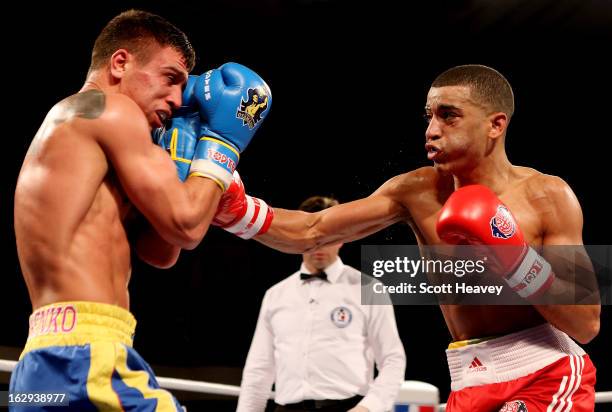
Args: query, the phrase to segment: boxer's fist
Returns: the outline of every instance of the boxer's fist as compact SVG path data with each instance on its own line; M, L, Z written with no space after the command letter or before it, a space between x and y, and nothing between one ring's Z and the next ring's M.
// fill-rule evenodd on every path
M212 222L213 225L219 226L228 231L244 239L248 239L256 235L265 233L270 227L274 214L273 209L266 204L263 200L246 195L244 186L237 171L233 175L233 180L227 191L223 195L220 199L216 214Z
M199 77L196 82L193 96L202 118L202 126L201 135L219 139L231 145L241 152L245 149L271 108L272 98L270 89L263 79L252 70L242 65L230 62L223 65L217 69L208 71Z
M449 244L491 245L496 247L489 248L491 257L494 261L497 268L502 269L500 274L513 290L523 297L532 298L546 291L555 279L549 263L545 260L533 249L526 244L522 233L509 209L504 205L490 189L481 185L471 185L459 189L450 196L443 207L437 222L436 228L439 238Z
M251 70L237 63L226 63L217 69L209 71L197 77L193 91L187 103L197 107L201 120L200 138L192 164L190 173L209 177L213 174L224 190L231 184L232 176L239 159L239 155L247 146L269 111L272 103L271 91L263 79Z
M183 181L187 179L194 154L200 128L199 115L197 113L184 116L173 117L167 127L158 129L154 132L154 136L156 143L167 151L170 155L176 166L179 178Z
M173 115L165 127L154 130L153 134L153 138L156 143L167 151L176 165L179 178L184 181L188 176L192 160L199 137L201 126L199 113L193 106L193 92L196 81L196 77L190 76L183 94L182 101L182 105Z

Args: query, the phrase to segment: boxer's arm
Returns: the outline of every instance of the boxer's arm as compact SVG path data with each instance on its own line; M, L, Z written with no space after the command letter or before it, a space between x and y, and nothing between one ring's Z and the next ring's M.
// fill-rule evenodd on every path
M138 210L132 207L123 221L129 236L130 244L132 244L137 255L144 262L154 267L162 269L172 267L178 259L181 249L177 246L170 244L161 237Z
M151 141L149 126L142 112L135 103L125 96L117 95L107 95L106 110L99 122L92 126L92 134L96 136L102 149L112 165L125 192L130 200L149 222L162 239L175 246L187 249L194 249L205 234L216 209L221 193L217 184L211 179L199 177L190 177L184 184L178 179L175 167L169 156Z
M406 185L407 175L393 177L369 197L331 207L322 211L313 213L275 208L272 223L267 232L254 238L265 245L287 253L302 253L324 245L351 241L363 238L393 224L408 218L409 214L400 199L401 191L410 190Z
M170 268L176 263L180 254L181 248L171 244L165 240L147 223L137 235L135 246L135 250L139 258L151 266L162 269Z
M548 202L546 211L542 214L544 229L543 245L544 245L544 257L548 260L556 274L555 280L546 294L553 299L555 295L562 295L569 290L587 294L596 293L590 298L599 300L597 284L590 260L586 252L581 248L584 253L576 254L576 247L567 248L567 253L573 255L565 257L559 255L565 248L554 248L554 253L546 253L546 246L557 245L583 245L582 235L583 223L582 211L578 200L569 186L562 180L556 177L546 176L542 184L542 190L546 195ZM600 326L600 312L601 308L599 304L587 305L533 305L546 320L581 343L587 343L598 334ZM581 273L575 273L575 268L582 268ZM567 266L567 262L577 262Z

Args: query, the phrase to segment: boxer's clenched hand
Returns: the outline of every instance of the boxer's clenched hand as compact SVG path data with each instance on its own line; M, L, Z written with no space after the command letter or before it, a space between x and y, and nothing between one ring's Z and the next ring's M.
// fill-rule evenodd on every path
M499 274L517 294L525 298L533 298L545 292L551 285L555 277L550 264L525 242L523 235L510 211L489 188L481 185L471 185L459 189L450 196L443 207L436 226L438 236L445 242L451 244L491 245L496 247L489 248L490 258L494 259L495 266L501 269Z
M244 239L248 239L259 234L265 233L271 225L274 214L273 209L266 204L263 200L246 195L244 186L237 171L233 173L233 180L227 191L223 195L219 203L217 211L212 224L220 227Z
M176 165L179 178L183 181L187 179L192 160L198 140L201 127L200 118L197 108L186 105L191 101L197 77L190 76L182 97L183 104L173 115L169 120L165 128L156 129L153 133L153 138L156 143L167 151Z
M240 154L247 146L269 111L272 103L271 91L261 77L246 67L236 63L226 63L217 69L209 71L200 76L190 75L182 97L182 106L176 112L165 129L157 129L154 133L154 141L169 152L177 166L179 177L184 181L189 174L211 178L225 191L232 182L232 174L236 167Z
M190 175L198 175L213 178L225 190L231 185L233 173L239 160L239 155L247 146L269 111L272 103L271 91L263 79L247 67L236 63L226 63L218 68L205 73L197 78L192 95L187 104L198 108L201 123L200 136L190 170Z

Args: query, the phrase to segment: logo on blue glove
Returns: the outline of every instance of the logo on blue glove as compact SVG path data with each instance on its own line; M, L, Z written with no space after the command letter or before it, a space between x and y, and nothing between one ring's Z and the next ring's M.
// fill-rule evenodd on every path
M244 125L248 125L249 129L253 129L261 120L261 114L268 108L268 96L263 89L259 88L247 90L247 98L246 102L242 97L240 105L237 111L236 117L242 120Z
M497 208L496 214L490 221L492 236L496 238L508 239L514 235L516 229L515 225L514 220L510 212L505 206L499 205Z

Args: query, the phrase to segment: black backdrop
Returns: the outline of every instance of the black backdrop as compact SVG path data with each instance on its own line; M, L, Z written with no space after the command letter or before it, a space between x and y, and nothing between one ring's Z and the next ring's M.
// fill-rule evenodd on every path
M17 262L12 224L12 197L19 168L30 140L51 105L80 88L88 68L90 48L102 25L119 12L133 6L158 13L177 24L190 36L199 56L195 74L231 60L252 67L267 80L275 100L271 113L238 165L249 192L279 207L294 208L307 196L327 193L346 201L366 196L391 176L428 164L423 148L424 138L423 108L430 81L443 70L457 64L476 63L489 65L501 71L514 87L517 108L506 140L510 161L562 177L571 185L582 203L585 219L584 241L588 244L611 244L608 191L610 186L610 133L612 3L604 1L446 1L406 4L378 1L361 4L348 1L267 0L262 2L242 0L230 2L112 2L67 6L18 4L16 14L6 15L2 25L5 86L4 162L9 164L2 187L2 236L7 258L0 285L0 310L4 315L0 345L20 347L25 340L30 307ZM135 345L144 358L157 367L241 367L246 356L264 290L297 269L301 257L285 255L214 229L195 251L184 253L176 268L168 271L155 270L137 261L130 286L133 311L139 321ZM438 307L396 307L397 322L409 358L405 378L424 380L437 385L445 397L449 386L443 351L450 340ZM609 308L603 308L601 334L587 347L599 367L598 390L612 390L612 374L605 370L612 335ZM362 241L345 245L341 253L346 263L359 267L359 244L413 244L415 240L408 227L398 225Z

